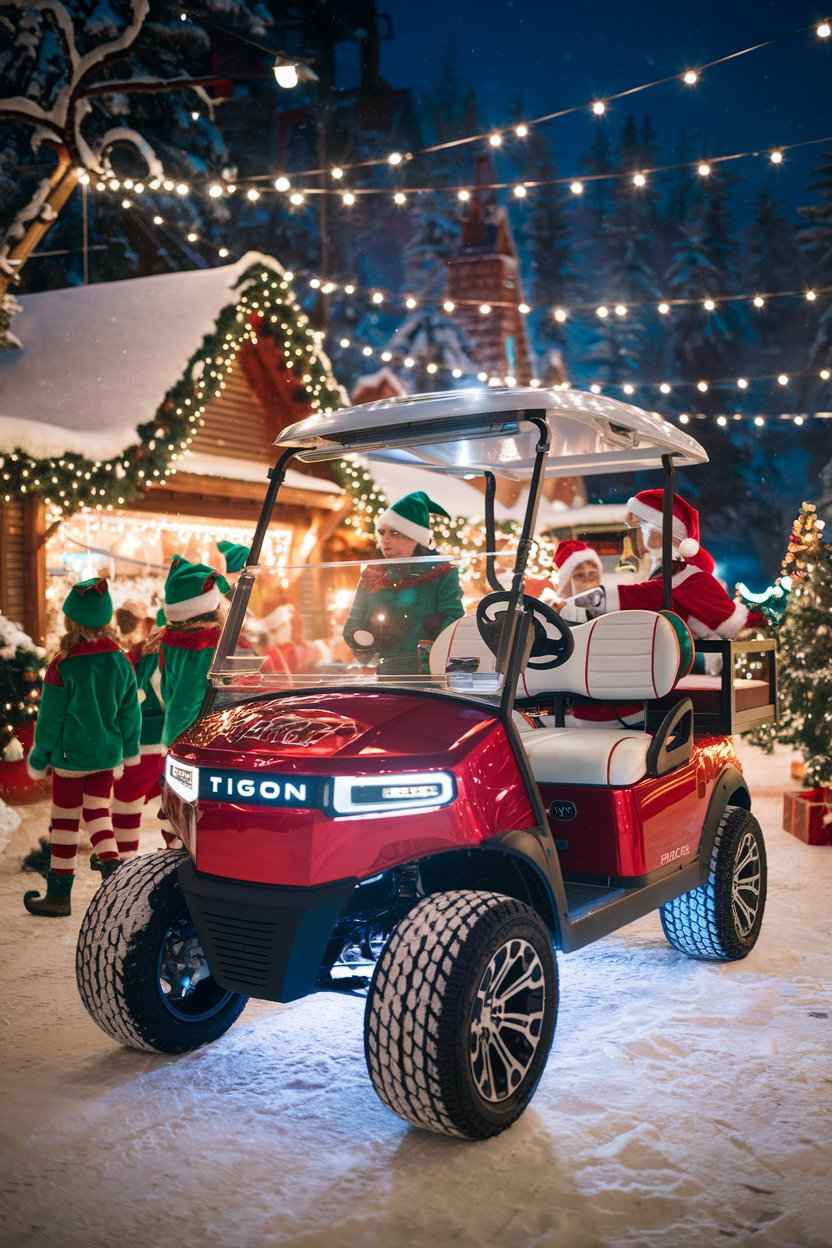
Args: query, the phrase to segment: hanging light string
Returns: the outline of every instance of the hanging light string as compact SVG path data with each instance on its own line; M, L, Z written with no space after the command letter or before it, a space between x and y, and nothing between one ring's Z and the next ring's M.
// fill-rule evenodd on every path
M506 139L526 139L533 129L565 117L587 112L598 118L605 116L611 103L675 82L691 88L697 85L706 71L735 61L813 29L817 40L824 42L832 37L832 24L825 19L814 23L794 28L783 34L733 51L700 64L631 86L602 97L595 97L518 122L475 132L405 152L392 151L383 155L329 167L315 167L294 171L292 176L300 179L328 174L339 182L347 171L386 166L395 170L419 157L461 148L472 144L486 142L491 148L500 148ZM263 174L245 181L265 180L275 175Z
M532 190L556 186L567 186L575 198L582 196L588 183L626 181L640 190L646 188L652 176L687 169L694 170L700 179L707 180L717 166L746 159L763 158L776 169L782 166L787 152L832 142L832 135L828 134L818 138L715 155L695 160L646 167L635 170L560 176L555 178L512 180L446 185L424 185L391 191L390 187L294 187L289 176L259 175L231 181L214 178L204 181L154 177L146 181L114 176L103 178L82 169L78 172L79 182L98 192L121 194L131 207L130 195L139 196L148 191L159 192L184 198L194 193L206 193L213 199L233 197L243 190L242 198L251 203L257 202L264 194L284 195L292 208L303 208L309 196L324 195L338 198L346 208L354 207L360 196L389 196L398 207L406 206L410 196L433 194L453 195L462 202L467 202L478 193L489 190L510 190L516 200L524 200ZM269 179L271 186L258 187L252 184Z
M664 318L675 308L699 306L707 315L718 311L723 304L747 303L756 311L762 311L770 301L795 298L815 305L823 295L832 294L832 284L776 290L756 290L737 293L687 297L661 296L648 300L616 300L571 302L551 307L548 313L561 324L574 315L593 314L600 320L624 319L633 311L651 308ZM487 317L501 309L515 309L524 317L538 309L524 301L500 300L483 301L476 298L449 298L433 294L419 295L376 286L365 287L353 282L326 278L307 270L287 273L287 280L297 286L298 278L305 280L310 290L327 295L339 295L348 299L365 298L372 307L394 305L411 312L424 307L437 307L451 317L461 308L476 307L481 316ZM193 230L178 232L157 213L152 216L152 224L173 242L180 240L210 251L223 261L231 259L230 249L205 238ZM150 234L148 219L138 210L135 214ZM124 211L138 209L138 205L131 202Z

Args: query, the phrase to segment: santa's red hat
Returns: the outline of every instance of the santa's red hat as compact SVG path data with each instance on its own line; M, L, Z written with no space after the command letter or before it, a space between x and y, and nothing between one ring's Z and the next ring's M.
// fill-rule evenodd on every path
M563 591L576 567L585 562L592 562L597 568L600 574L604 573L601 559L596 550L584 542L575 540L566 540L559 543L554 556L554 562L558 572L558 589Z
M672 508L672 528L673 540L682 559L691 560L700 549L700 527L698 511L681 496L674 493ZM662 530L663 489L656 488L641 491L627 501L628 512L634 515L640 520L659 530Z

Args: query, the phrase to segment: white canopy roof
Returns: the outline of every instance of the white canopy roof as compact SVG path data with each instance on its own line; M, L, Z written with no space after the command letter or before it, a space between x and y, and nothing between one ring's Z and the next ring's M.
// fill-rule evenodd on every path
M461 476L491 471L501 476L524 480L531 472L538 435L534 427L521 419L527 413L546 415L551 437L547 476L570 476L657 468L662 454L672 454L678 465L708 462L703 447L659 415L616 400L571 389L499 388L472 387L453 391L390 398L309 417L286 428L275 444L305 448L304 460L330 459L350 450L359 450L371 459L384 459Z

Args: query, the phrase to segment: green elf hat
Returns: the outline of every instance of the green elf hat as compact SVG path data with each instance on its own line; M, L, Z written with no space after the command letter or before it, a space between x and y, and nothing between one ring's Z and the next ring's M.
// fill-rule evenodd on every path
M440 515L450 519L449 513L432 499L423 491L416 491L402 497L389 508L376 517L375 526L377 530L382 527L389 527L423 545L429 546L431 541L430 515Z
M226 591L228 584L224 577L214 569L204 564L194 564L175 555L165 583L165 598L164 611L167 622L180 622L216 610L220 603L220 593Z
M236 573L242 570L247 564L251 547L225 540L216 543L217 548L224 557L225 561L225 572L230 573Z
M74 585L63 604L63 613L84 628L95 629L103 627L109 623L113 615L113 605L106 578L89 578Z

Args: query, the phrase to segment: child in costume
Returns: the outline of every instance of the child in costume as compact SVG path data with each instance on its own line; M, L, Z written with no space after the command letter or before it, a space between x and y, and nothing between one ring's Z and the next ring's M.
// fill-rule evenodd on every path
M221 632L220 617L221 588L227 583L218 572L204 564L194 564L175 556L165 583L165 613L167 624L161 638L159 651L160 699L164 712L160 741L165 750L194 723L200 712L207 686L207 679ZM168 847L178 846L180 841L163 826L163 836Z
M342 635L357 658L367 660L378 657L378 670L385 675L408 675L428 672L427 657L419 653L419 643L433 641L446 626L464 614L457 568L448 563L432 563L424 566L395 561L433 554L430 515L449 515L423 491L416 491L401 498L376 519L376 534L383 559L391 561L386 568L371 564L362 574Z
M25 908L34 915L53 917L69 915L82 812L103 875L108 877L120 862L111 822L110 807L114 776L138 761L141 723L136 681L132 666L115 639L110 625L114 609L106 579L93 578L75 584L62 606L67 625L57 653L47 668L32 750L26 766L34 779L52 773L52 806L50 822L50 864L45 898L31 890L24 895Z
M148 800L158 795L164 763L164 747L162 743L164 711L160 698L159 656L165 621L164 610L160 609L156 615L155 628L146 641L133 647L128 656L135 670L141 714L140 759L137 765L125 767L124 773L115 783L113 792L112 821L120 859L124 861L135 856L138 851L143 809Z

